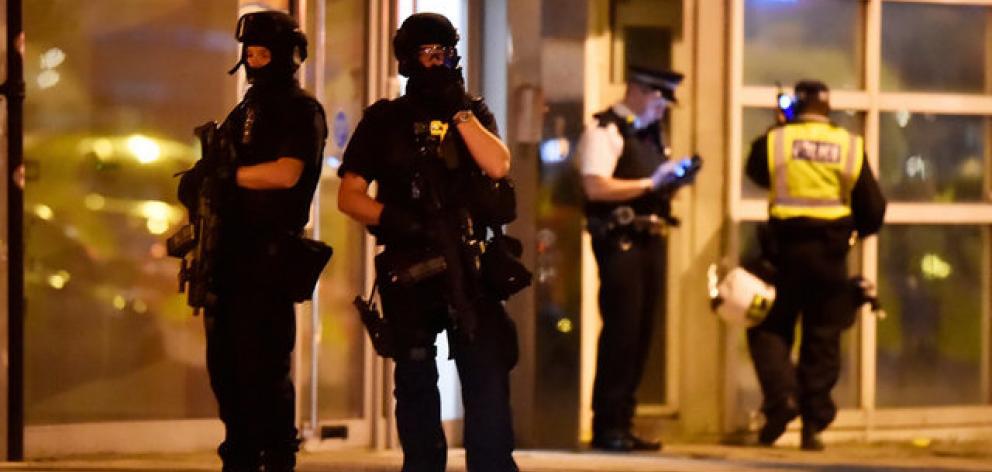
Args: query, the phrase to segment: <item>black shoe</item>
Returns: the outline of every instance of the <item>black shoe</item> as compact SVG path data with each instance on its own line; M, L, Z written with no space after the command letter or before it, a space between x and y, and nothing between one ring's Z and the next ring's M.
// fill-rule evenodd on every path
M773 414L769 414L766 418L766 422L759 432L758 441L760 445L768 447L772 446L785 431L788 423L798 416L798 411L793 408L788 408L780 412Z
M810 427L803 426L801 436L800 449L806 451L823 451L825 447L822 441L820 432Z
M613 452L648 451L657 451L661 449L662 445L660 441L654 440L646 440L638 437L627 431L616 431L597 435L593 439L591 446L596 449Z
M603 433L595 435L591 443L591 448L612 452L628 452L633 450L633 441L623 432L614 432L610 433Z
M633 450L638 451L658 451L662 449L662 445L661 441L654 439L648 439L640 438L628 432L629 439L633 442Z

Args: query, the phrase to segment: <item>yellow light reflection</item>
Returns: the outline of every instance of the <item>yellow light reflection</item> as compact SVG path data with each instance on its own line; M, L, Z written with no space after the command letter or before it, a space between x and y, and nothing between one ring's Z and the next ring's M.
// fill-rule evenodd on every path
M172 209L170 205L164 202L155 200L151 200L140 203L139 212L143 217L150 219L158 219L167 220L172 212Z
M139 299L137 299L132 303L132 307L136 313L142 314L146 312L148 308L146 303Z
M938 255L933 253L928 253L923 256L920 267L924 278L934 280L934 279L939 280L946 279L952 272L952 266Z
M84 197L84 206L89 209L95 211L101 210L105 207L106 203L106 199L102 195L94 193L90 193Z
M36 216L41 219L46 221L50 221L54 217L54 213L52 209L48 206L43 204L36 204L33 209Z
M62 270L48 276L47 281L50 286L58 290L63 289L70 279L70 276L68 272L64 270Z
M54 47L49 49L41 55L41 59L40 64L42 69L52 69L62 64L66 57L65 53L60 48Z
M168 230L169 226L169 222L165 219L155 218L149 218L146 223L146 227L150 233L156 235L160 235L164 233Z
M38 85L41 89L45 89L50 88L56 85L60 80L60 75L57 71L50 69L43 71L39 73L36 79Z
M148 164L157 161L161 155L161 149L159 145L155 140L139 134L131 135L127 140L127 146L129 150L141 164Z
M124 310L127 304L126 299L121 295L116 295L112 302L113 306L118 310Z
M570 333L573 329L573 324L569 318L560 318L556 324L556 328L563 333Z
M107 138L98 138L93 140L92 147L93 152L94 152L99 160L104 161L108 160L114 152L114 146L111 140Z

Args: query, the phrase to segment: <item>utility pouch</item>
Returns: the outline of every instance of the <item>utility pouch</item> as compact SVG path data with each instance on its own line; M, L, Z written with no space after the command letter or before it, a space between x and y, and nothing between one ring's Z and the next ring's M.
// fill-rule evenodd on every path
M516 219L516 200L514 183L509 178L493 179L483 174L479 173L474 175L473 184L467 190L468 204L474 220L484 226L506 225Z
M285 268L282 274L284 286L288 294L293 301L298 303L311 299L318 280L322 271L330 259L333 253L332 247L320 241L289 234L281 246L282 263Z
M505 300L514 294L531 285L532 281L532 273L519 261L522 254L522 243L517 239L503 234L499 234L486 245L486 250L481 257L481 274L486 286L494 296L501 300Z

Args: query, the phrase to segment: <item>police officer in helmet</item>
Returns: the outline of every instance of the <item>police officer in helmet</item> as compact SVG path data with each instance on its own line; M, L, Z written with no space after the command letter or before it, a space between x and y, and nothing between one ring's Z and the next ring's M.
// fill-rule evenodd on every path
M461 259L436 254L451 254L452 245L477 238L496 227L481 228L481 215L467 205L462 192L473 185L468 176L481 176L481 188L508 175L511 155L498 137L494 118L482 101L466 94L455 48L459 35L445 16L424 12L405 19L393 40L400 73L409 78L404 96L394 100L381 100L367 108L347 147L339 173L342 179L339 195L339 209L368 227L384 250L376 259L377 284L383 311L394 340L387 355L395 359L396 424L404 455L403 471L444 471L446 463L446 441L441 427L435 337L447 329L450 349L458 368L464 403L464 441L468 471L518 471L512 456L513 436L509 399L509 374L517 355L515 330L501 303L484 286L479 290L470 267L461 265ZM378 182L378 192L373 199L366 194L371 182ZM455 220L460 233L454 237L449 234Z
M829 88L818 80L802 80L795 85L795 109L779 115L779 124L753 142L746 166L746 174L759 186L769 189L768 200L769 220L763 247L764 255L775 267L776 299L766 319L747 331L748 344L763 395L762 410L766 419L757 439L762 445L771 446L784 432L788 423L799 415L802 420L801 449L818 451L824 447L819 435L834 419L837 410L830 393L839 378L840 336L855 321L857 309L864 301L861 291L851 286L846 259L853 237L864 238L877 232L883 222L886 203L865 156L863 138L830 122ZM792 365L791 356L796 322L802 323L799 365Z
M221 251L217 302L206 311L207 367L225 430L225 439L218 449L225 471L293 471L299 443L295 423L294 389L290 375L291 355L295 340L294 303L284 284L294 269L283 257L288 238L300 236L308 219L311 200L319 178L326 128L324 113L319 103L300 88L294 74L306 55L306 40L294 18L282 12L267 11L242 15L237 24L236 38L243 43L241 58L230 71L231 75L244 65L250 86L243 100L233 109L220 129L233 141L236 169L222 217Z

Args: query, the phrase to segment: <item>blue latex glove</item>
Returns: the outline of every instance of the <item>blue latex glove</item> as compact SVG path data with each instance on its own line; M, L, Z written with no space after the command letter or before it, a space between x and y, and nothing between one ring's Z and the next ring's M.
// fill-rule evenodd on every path
M652 190L657 190L663 187L670 185L685 175L688 164L688 158L681 160L670 160L660 164L650 177L652 184Z

